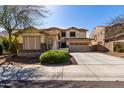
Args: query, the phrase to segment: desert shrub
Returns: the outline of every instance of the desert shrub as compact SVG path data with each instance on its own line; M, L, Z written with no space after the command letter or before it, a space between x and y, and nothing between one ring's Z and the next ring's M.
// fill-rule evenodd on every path
M68 53L62 50L51 50L47 51L40 55L39 59L42 64L57 64L64 63L68 61L68 55L69 57Z
M16 55L17 53L17 47L18 41L14 38L16 37L12 36L12 44L11 53ZM7 51L9 50L9 44L10 46L9 41L8 37L2 37L2 45L4 50Z
M2 55L3 51L2 45L0 45L0 55Z
M124 43L117 43L116 45L115 43L114 50L116 52L124 52Z

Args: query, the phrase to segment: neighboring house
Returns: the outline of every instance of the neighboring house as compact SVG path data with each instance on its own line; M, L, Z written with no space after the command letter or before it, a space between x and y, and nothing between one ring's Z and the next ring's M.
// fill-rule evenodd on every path
M95 40L92 40L92 45L100 44L104 46L105 42L104 40L105 38L105 31L106 27L104 26L96 26L93 30L90 35L90 39L91 38Z
M114 47L115 43L122 42L124 42L124 23L120 23L122 24L118 24L111 26L98 26L94 28L90 35L90 38L94 39L92 42L92 51L109 51L114 52Z
M110 51L114 52L114 46L118 43L120 43L124 45L124 23L119 23L121 24L117 24L112 26L106 27L106 31L104 32L106 32L105 36L105 40L106 44L105 42L106 49L107 47Z
M71 52L75 52L90 51L90 46L91 40L90 38L86 38L86 34L87 30L85 29L78 29L74 27L73 27L66 29L62 29L54 27L46 29L39 29L32 27L28 27L24 29L13 34L18 36L18 38L17 38L19 42L18 46L19 50L18 51L18 55L22 55L25 56L23 55L36 54L34 55L38 54L38 56L41 52L51 49L56 49L69 47L69 49Z

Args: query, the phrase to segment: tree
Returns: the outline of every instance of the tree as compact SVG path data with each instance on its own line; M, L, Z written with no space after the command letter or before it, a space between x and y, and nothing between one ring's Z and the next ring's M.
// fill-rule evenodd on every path
M28 26L31 26L38 25L37 22L38 24L37 20L39 20L39 16L41 18L45 18L47 16L48 12L48 10L44 7L46 6L33 6L29 5L25 6L19 6L13 5L15 6L7 5L3 5L5 6L0 6L0 27L4 29L8 32L9 36L9 44L10 42L9 50L9 54L11 54L11 53L10 49L11 51L12 42L11 38L12 34L13 31L18 29L22 29Z
M19 29L22 29L26 27L31 26L38 25L37 22L38 24L37 20L39 20L39 17L43 19L43 18L47 17L48 11L45 6L34 6L28 5L26 6L22 5L24 6L20 5L22 6L12 5L14 6L10 5L2 5L4 6L0 6L0 27L4 29L8 32L9 38L9 55L11 55L12 42L11 37L12 37L12 33L13 31L18 29L20 31Z
M124 23L124 15L121 15L111 18L109 22L106 23L110 26L121 23Z

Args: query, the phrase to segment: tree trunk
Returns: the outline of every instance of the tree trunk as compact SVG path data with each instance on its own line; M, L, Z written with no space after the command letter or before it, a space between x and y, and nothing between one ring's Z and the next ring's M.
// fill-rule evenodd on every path
M11 51L12 45L11 33L10 31L9 34L9 51L8 49L9 55L11 55Z
M6 63L7 61L10 65L11 63L10 58L11 60L11 56L12 52L11 54L12 44L12 40L11 35L11 31L8 31L9 33L8 32L9 36L9 46L8 53L8 57L6 59Z

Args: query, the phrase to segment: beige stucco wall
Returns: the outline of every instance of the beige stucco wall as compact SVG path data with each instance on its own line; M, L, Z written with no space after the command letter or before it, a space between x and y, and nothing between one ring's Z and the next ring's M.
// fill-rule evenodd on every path
M49 35L45 37L45 41L47 44L48 40L53 40L53 45L52 49L58 49L58 45L59 47L58 42L58 36L56 35Z
M43 34L41 34L41 43L45 43L45 35Z
M70 37L70 32L76 32L76 37L79 38L86 38L86 32L84 31L80 31L73 29L69 29L71 30L66 31L66 37L68 38L72 38L74 37Z
M92 45L95 45L99 43L100 44L104 46L105 41L104 43L105 35L105 27L103 26L97 26L99 27L95 27L91 33L90 36L90 38L94 39L95 34L97 39L96 41L94 40L92 41Z
M23 39L22 35L19 35L19 37L17 39L19 43L23 43Z

